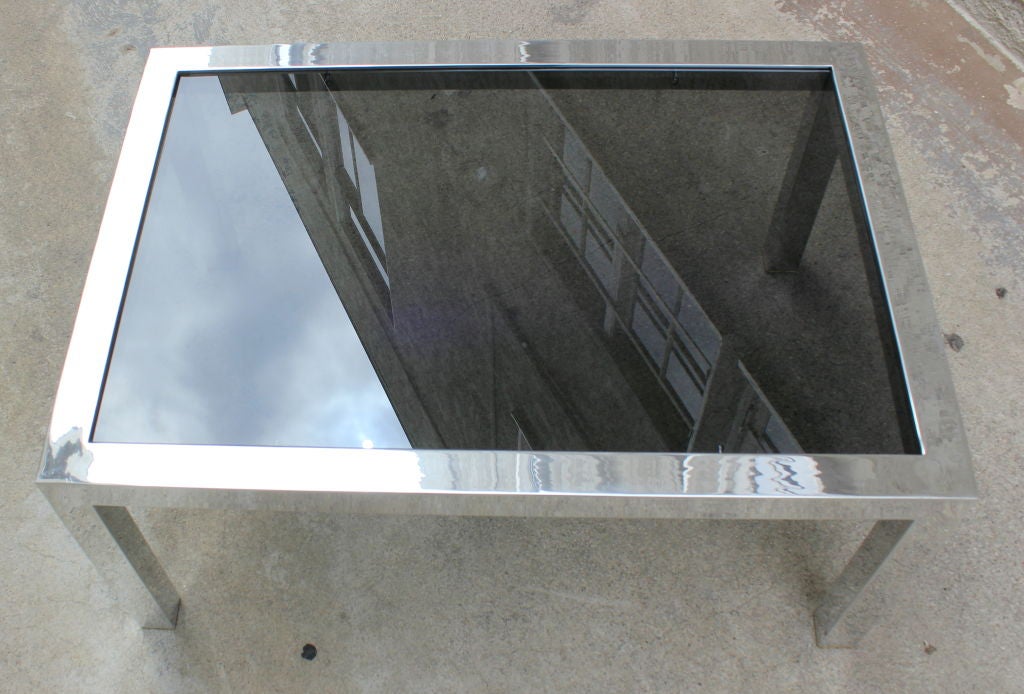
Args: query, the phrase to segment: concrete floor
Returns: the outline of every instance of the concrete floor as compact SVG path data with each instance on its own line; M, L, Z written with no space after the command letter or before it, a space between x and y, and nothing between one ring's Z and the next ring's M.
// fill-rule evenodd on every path
M718 3L619 0L399 3L383 0L349 3L132 0L5 3L0 6L0 471L0 567L0 691L788 691L1011 692L1024 688L1024 482L1022 370L1024 366L1024 191L1024 76L1012 56L1000 53L943 2L742 1ZM928 523L890 565L875 595L886 600L885 615L858 651L821 651L813 646L809 611L866 531L864 524L567 521L296 516L275 514L148 512L140 520L185 599L176 632L142 632L125 617L32 483L73 317L131 103L149 46L470 37L645 37L857 40L865 43L878 76L893 143L943 329L962 337L963 347L949 356L974 455L982 500L964 520ZM313 662L298 657L307 641L320 648Z

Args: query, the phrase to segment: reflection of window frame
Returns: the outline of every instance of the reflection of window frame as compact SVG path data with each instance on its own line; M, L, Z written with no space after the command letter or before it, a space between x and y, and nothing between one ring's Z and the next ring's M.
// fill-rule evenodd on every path
M341 166L347 175L347 180L355 194L345 196L349 211L349 215L355 226L359 237L373 260L373 264L386 286L390 289L390 277L388 273L385 237L374 168L338 104L334 101L336 116L341 147ZM376 207L376 214L371 217L366 214L370 206ZM342 184L345 189L349 187L343 178Z
M365 269L366 277L374 288L389 318L392 312L390 279L385 251L383 222L373 165L363 150L321 73L302 75L302 85L296 75L286 73L285 89L297 97L304 93L322 92L322 97L330 99L336 123L331 123L324 110L312 99L294 98L294 106L299 122L323 164L321 168L325 187L329 194L336 224L351 240L351 246L358 261ZM330 137L325 128L334 130L340 151L336 155L329 150ZM376 209L375 219L380 220L375 224L365 215L368 202ZM365 166L359 166L358 150L366 161ZM367 186L360 181L372 179L373 183ZM337 168L344 170L346 175L342 176Z
M349 207L350 218L366 248L369 252L376 268L385 284L390 288L390 278L382 261L383 251L378 251L378 247L371 236L367 235L364 227L354 209Z
M607 324L609 318L623 330L687 424L692 427L699 416L688 396L670 381L666 372L670 356L675 353L681 353L680 366L698 393L704 393L711 362L675 315L686 289L676 282L672 307L655 289L656 284L636 265L653 252L662 264L668 265L637 221L629 219L631 215L621 198L611 199L610 195L617 194L605 176L594 177L595 164L572 130L566 127L562 157L545 138L545 144L563 172L558 220L545 206L548 218L561 233L605 300ZM623 240L609 225L590 198L589 185L596 178L605 181L605 207L614 204L622 207L621 224L635 231L639 244L634 258L627 251ZM650 326L664 340L659 350L646 340L636 324L641 315L638 311L642 311ZM579 230L570 230L565 224L566 214L571 214ZM607 268L602 268L594 261L607 258ZM697 350L697 357L688 353Z

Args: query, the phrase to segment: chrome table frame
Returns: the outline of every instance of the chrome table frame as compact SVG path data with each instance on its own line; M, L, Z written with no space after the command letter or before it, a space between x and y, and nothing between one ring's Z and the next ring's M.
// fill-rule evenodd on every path
M861 47L852 44L676 41L460 41L392 44L306 44L245 47L163 48L151 50L130 120L76 320L56 400L38 486L127 609L147 628L174 628L180 598L130 514L127 507L167 507L498 516L779 519L869 519L878 521L814 614L819 645L853 645L866 628L854 616L858 595L917 518L958 513L976 496L969 454L926 280L872 79ZM878 259L922 453L918 455L765 455L329 449L99 443L91 440L105 369L169 109L179 74L365 67L527 66L830 71L838 94L842 123L852 151L852 174L861 185L867 222ZM474 469L474 474L442 485L430 482L438 469ZM765 249L768 261L786 263L790 238Z

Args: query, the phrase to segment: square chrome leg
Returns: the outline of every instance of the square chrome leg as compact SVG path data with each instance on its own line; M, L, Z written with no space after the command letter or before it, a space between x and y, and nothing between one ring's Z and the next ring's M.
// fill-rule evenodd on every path
M110 586L120 605L145 628L158 629L174 629L181 602L169 578L142 534L127 508L119 506L97 506L70 502L60 490L43 489L44 494L70 532L102 577Z
M818 647L854 648L874 623L873 616L863 609L864 605L859 599L863 591L874 579L878 571L908 532L913 523L905 520L877 521L841 574L829 588L825 597L814 612L815 637Z

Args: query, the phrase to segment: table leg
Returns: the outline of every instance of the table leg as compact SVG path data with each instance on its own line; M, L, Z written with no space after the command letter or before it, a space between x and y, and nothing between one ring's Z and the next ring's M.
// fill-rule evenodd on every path
M814 613L815 636L818 647L849 648L855 647L873 624L873 616L867 612L859 599L863 590L872 582L878 571L910 529L914 522L903 520L887 520L876 522L841 574L832 584Z
M145 628L158 629L173 629L176 624L180 602L177 592L127 509L121 506L100 506L72 504L57 491L46 495L56 512L103 578L109 583L120 605Z
M808 99L800 128L787 167L763 250L765 271L770 272L795 272L798 268L838 156L836 126L838 122L833 93L823 90L811 92Z

